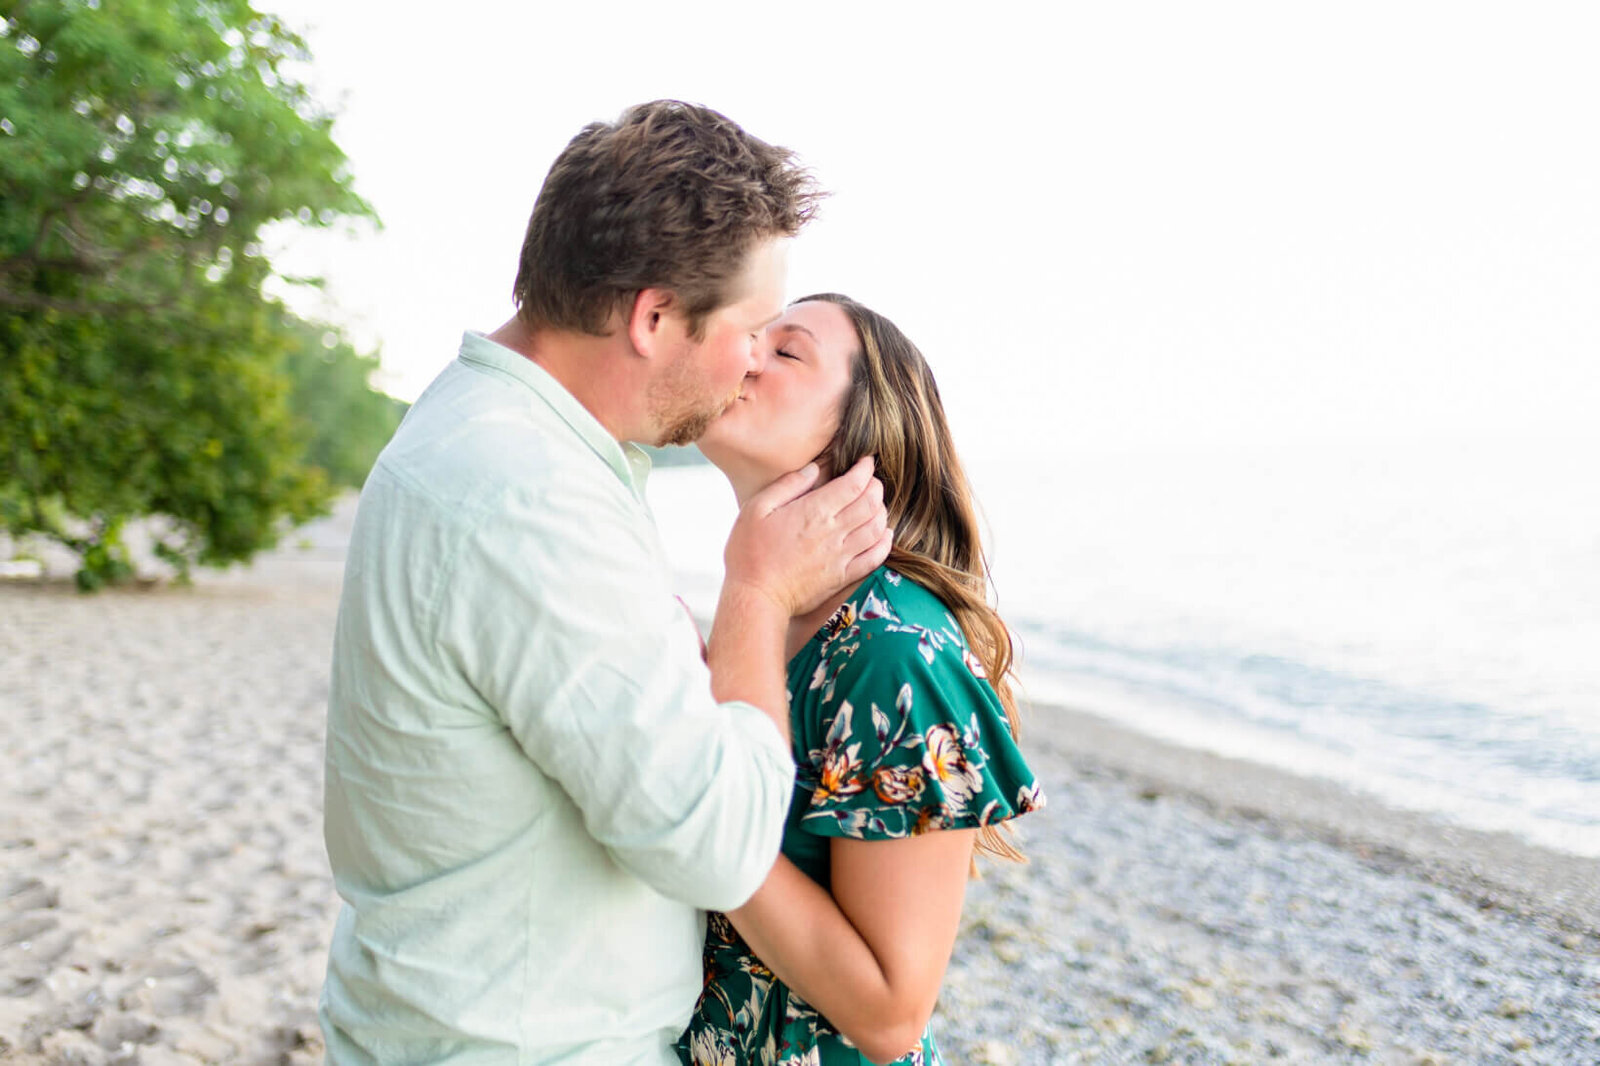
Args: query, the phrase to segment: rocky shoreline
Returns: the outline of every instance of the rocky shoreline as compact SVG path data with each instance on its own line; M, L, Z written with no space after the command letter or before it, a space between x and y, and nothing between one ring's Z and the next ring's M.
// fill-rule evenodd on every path
M964 926L938 1012L939 1038L952 1063L1491 1063L1600 1063L1600 931L1593 905L1600 863L1548 852L1505 838L1443 827L1401 812L1374 813L1370 801L1223 759L1175 750L1084 716L1041 708L1024 740L1050 795L1049 805L1026 835L1027 867L990 866L968 895ZM1449 838L1464 843L1448 859L1436 853ZM1401 845L1431 836L1431 845L1406 852ZM1279 811L1260 805L1262 792L1278 798Z

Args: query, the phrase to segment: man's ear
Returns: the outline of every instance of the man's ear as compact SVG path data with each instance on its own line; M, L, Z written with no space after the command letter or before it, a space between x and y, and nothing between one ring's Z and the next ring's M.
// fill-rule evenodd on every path
M683 332L679 326L678 301L674 291L660 288L646 288L636 293L627 318L626 329L631 344L637 354L647 359L656 357Z

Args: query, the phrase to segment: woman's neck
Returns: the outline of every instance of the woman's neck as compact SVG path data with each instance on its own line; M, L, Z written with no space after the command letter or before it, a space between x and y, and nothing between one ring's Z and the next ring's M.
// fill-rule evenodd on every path
M842 588L831 594L815 609L803 615L793 617L790 622L786 644L786 660L791 659L817 632L820 628L847 600L859 582Z
M727 477L735 495L738 506L741 510L751 498L778 479L763 472L738 470L719 464L722 473Z

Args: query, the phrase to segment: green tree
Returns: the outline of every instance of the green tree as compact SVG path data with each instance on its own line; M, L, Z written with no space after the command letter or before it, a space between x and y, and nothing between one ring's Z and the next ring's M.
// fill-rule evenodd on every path
M309 59L303 42L276 19L238 0L3 0L0 27L0 519L12 534L45 533L78 550L85 564L79 580L88 588L127 572L120 530L135 516L166 515L172 531L157 549L180 566L238 561L273 543L283 527L324 511L335 481L348 481L349 459L333 475L307 460L307 425L297 416L291 370L310 329L262 291L273 272L258 243L262 226L285 219L316 227L374 215L353 190L331 122L291 71Z
M378 365L377 357L359 354L339 332L303 322L291 321L286 326L298 341L289 352L286 368L292 385L290 406L307 428L306 461L323 471L334 486L360 488L376 456L392 435L408 405L371 388L369 382Z

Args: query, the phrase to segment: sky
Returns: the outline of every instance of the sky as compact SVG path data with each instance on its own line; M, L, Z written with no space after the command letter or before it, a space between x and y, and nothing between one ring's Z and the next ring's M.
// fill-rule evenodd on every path
M343 0L256 0L305 33L315 57L306 78L333 109L357 187L384 219L381 232L272 234L282 270L325 274L327 293L298 302L382 353L381 387L412 399L453 355L463 328L491 329L511 314L509 292L525 220L550 162L579 127L643 100L671 96L709 104L766 140L794 148L833 196L792 250L790 294L842 290L891 316L925 352L940 382L959 444L981 463L1025 449L1186 449L1544 434L1600 442L1600 138L1594 136L1600 68L1592 59L1600 9L1585 3L968 4L941 15L925 3L507 5L479 0L382 6Z
M794 148L833 195L793 248L789 292L844 291L893 318L928 356L981 506L999 601L1011 621L1030 619L1135 645L1170 631L1501 706L1589 714L1600 533L1595 461L1600 444L1600 5L1585 2L1087 3L839 3L371 4L345 0L255 0L304 30L315 57L306 77L335 111L356 184L385 221L381 233L273 233L279 267L329 279L297 308L339 323L382 358L381 387L410 400L451 360L463 329L491 329L507 318L520 237L545 171L578 128L644 100L672 96L714 106L766 140ZM711 471L694 471L664 536L714 580L733 503Z

